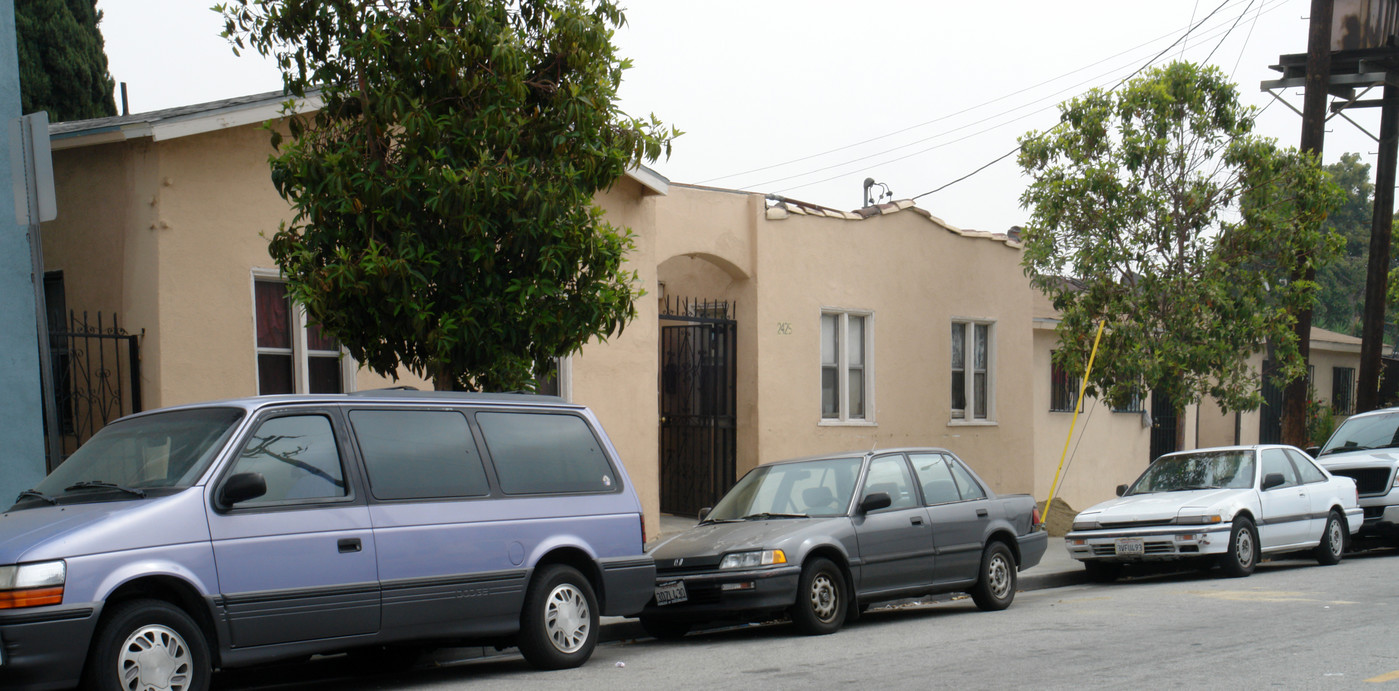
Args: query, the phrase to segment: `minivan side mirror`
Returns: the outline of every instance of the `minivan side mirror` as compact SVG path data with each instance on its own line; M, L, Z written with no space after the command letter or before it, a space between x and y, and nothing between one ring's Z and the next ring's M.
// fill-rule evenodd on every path
M1269 473L1265 475L1262 484L1262 489L1265 491L1282 485L1286 482L1282 473Z
M712 507L704 507L699 510L697 517L699 522L703 522L705 520L712 510Z
M248 472L235 474L228 477L219 493L219 503L225 506L232 506L238 503L262 496L268 491L265 479L261 473Z
M886 492L874 492L865 496L860 502L859 509L861 513L866 513L889 507L893 504L890 495Z
M1116 496L1120 497L1126 494L1128 488L1128 484L1120 484L1116 486Z

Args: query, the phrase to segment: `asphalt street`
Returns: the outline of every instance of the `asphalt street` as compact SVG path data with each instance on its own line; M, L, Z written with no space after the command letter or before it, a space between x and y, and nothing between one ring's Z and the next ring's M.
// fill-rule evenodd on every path
M1399 685L1399 577L1399 553L1385 550L1349 556L1339 566L1321 567L1305 558L1266 562L1248 579L1228 579L1193 571L1148 573L1107 585L1076 583L1021 592L1006 612L982 613L966 598L879 608L834 636L800 637L786 624L758 625L699 632L673 643L629 637L600 645L589 664L574 670L538 673L512 653L479 658L476 650L439 651L408 671L368 673L339 658L219 676L214 686L223 689L512 689L542 687L590 689L838 688L1034 688L1332 689Z

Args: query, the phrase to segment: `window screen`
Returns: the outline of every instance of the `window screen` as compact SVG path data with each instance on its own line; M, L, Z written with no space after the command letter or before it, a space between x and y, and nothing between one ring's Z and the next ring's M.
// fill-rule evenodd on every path
M395 411L377 410L357 410L350 413L351 422L363 455L372 493L378 499L438 498L460 496L482 496L489 493L486 477L465 416L457 412L410 410Z
M497 412L480 412L476 417L495 467L501 489L508 494L515 494L614 491L619 485L613 470L591 429L581 417L563 414Z

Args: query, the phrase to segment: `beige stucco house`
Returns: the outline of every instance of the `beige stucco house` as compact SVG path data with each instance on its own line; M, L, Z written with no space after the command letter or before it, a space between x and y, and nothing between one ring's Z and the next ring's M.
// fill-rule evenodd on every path
M1068 415L1050 410L1053 317L1021 273L1019 244L1006 235L960 230L906 201L846 213L753 193L676 184L643 167L631 172L596 200L612 222L632 228L637 244L627 259L647 293L622 335L589 345L560 365L559 394L596 410L639 488L653 532L661 511L691 512L757 463L835 450L916 445L946 446L965 458L999 491L1047 496L1068 428ZM288 207L271 186L267 165L270 143L260 123L277 117L281 95L266 94L152 113L59 124L51 128L60 217L44 226L45 267L60 277L69 308L119 315L127 331L141 334L142 405L148 408L273 391L357 390L394 384L359 369L286 301L264 237L288 217ZM1150 435L1142 412L1080 415L1084 435L1060 494L1076 507L1106 498L1149 460ZM1216 432L1226 426L1203 412L1185 434L1201 443L1232 442ZM1336 343L1337 363L1359 357ZM397 383L431 387L407 372ZM1318 378L1332 373L1318 361Z

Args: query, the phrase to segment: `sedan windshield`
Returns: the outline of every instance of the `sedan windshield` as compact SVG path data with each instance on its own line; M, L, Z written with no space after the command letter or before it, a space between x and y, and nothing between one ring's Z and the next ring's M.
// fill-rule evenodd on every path
M1370 416L1349 418L1334 432L1320 451L1317 456L1361 450L1399 447L1399 414L1384 414Z
M90 495L96 490L134 498L144 495L142 488L180 488L189 486L199 479L243 413L240 409L223 407L179 410L139 417L114 423L103 428L33 489L50 498L72 493Z
M1219 488L1246 489L1253 486L1254 474L1254 453L1244 450L1233 450L1171 455L1159 458L1134 483L1127 494L1137 494Z
M862 462L861 458L838 458L761 466L748 473L719 501L706 520L717 521L755 520L813 516L834 516L847 514Z

